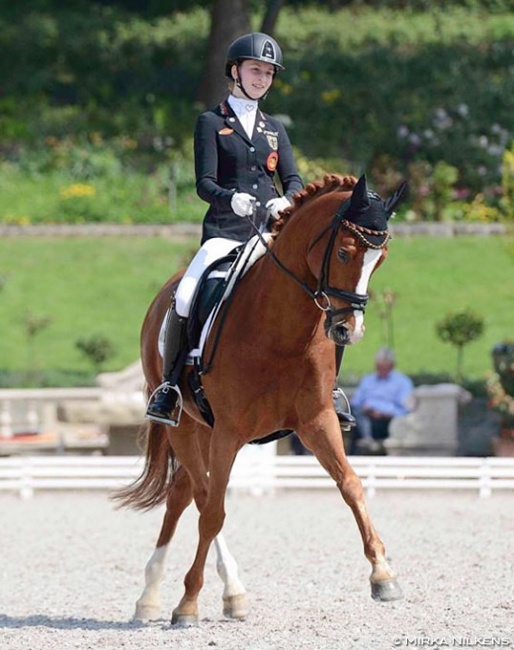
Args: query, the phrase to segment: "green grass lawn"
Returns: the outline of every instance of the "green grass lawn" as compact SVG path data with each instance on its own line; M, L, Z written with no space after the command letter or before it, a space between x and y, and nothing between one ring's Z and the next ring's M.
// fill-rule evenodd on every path
M397 296L393 311L394 339L399 366L410 373L454 373L456 366L456 350L436 337L435 326L446 314L470 309L485 319L484 335L464 349L464 374L471 378L483 378L491 369L490 349L499 341L514 338L514 237L478 237L392 239L389 258L372 279L371 288L378 293L385 289L392 289ZM345 371L359 374L371 366L376 349L385 342L383 322L379 316L380 308L376 302L371 302L366 315L366 335L360 344L350 349L345 357Z
M76 340L96 334L108 337L117 346L117 353L105 366L106 371L120 369L137 359L140 327L148 305L165 279L188 260L198 245L198 241L176 242L164 238L104 237L98 238L6 238L0 241L0 300L2 317L0 327L0 370L24 372L30 369L86 371L92 367L75 346ZM434 325L448 313L470 308L485 319L484 337L466 347L464 358L464 373L471 378L483 378L491 369L490 350L497 341L514 338L514 237L460 237L451 239L418 237L392 240L388 261L372 279L371 288L377 293L390 288L397 296L393 310L394 340L400 368L410 373L454 373L456 354L454 349L437 338ZM349 381L369 370L377 348L385 343L383 322L378 301L372 299L366 314L367 331L363 341L346 351L342 380ZM51 323L33 338L33 347L29 345L25 324L29 313L36 317L50 317Z
M189 260L197 243L175 243L164 238L104 237L100 238L39 238L5 239L0 242L0 274L5 282L0 295L3 317L0 329L0 368L10 370L28 370L33 363L39 369L69 369L88 370L91 366L75 346L77 339L98 335L108 337L116 345L117 354L105 367L110 370L123 368L138 357L139 330L147 307L166 277ZM28 311L37 317L50 316L53 322L34 338L35 351L30 350L24 325Z

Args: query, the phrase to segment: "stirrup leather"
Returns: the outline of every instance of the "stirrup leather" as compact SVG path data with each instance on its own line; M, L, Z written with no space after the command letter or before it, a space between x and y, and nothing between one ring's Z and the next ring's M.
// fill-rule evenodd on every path
M165 381L156 388L150 396L147 409L145 416L149 420L176 427L179 425L183 409L183 397L180 389L178 385L173 385L169 382ZM175 406L170 414L171 418L162 417L149 413L154 398L159 391L169 392L167 391L172 390L177 394L177 400Z

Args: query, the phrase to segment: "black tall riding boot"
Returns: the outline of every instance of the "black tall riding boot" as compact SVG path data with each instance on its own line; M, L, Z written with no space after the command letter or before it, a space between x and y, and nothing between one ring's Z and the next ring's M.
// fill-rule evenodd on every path
M154 391L149 400L145 417L152 420L174 426L178 425L180 417L182 402L182 397L178 383L188 353L187 344L187 325L188 319L177 314L173 306L166 324L163 361L163 383ZM178 414L174 417L174 412L177 407L177 401L180 408Z
M343 431L349 431L356 426L356 422L355 418L351 413L349 401L343 391L338 385L338 376L341 365L345 347L343 346L336 346L335 350L336 358L336 375L333 392L334 407L339 420L340 426Z

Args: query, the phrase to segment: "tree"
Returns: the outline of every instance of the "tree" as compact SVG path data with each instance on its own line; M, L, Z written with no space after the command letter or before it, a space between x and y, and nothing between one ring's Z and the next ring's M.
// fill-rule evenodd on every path
M484 319L468 310L463 312L453 314L449 314L441 321L436 324L436 330L437 334L442 341L450 343L457 348L457 361L456 378L458 382L462 381L463 375L463 352L464 346L478 338L482 335L484 328Z
M222 100L226 93L227 85L227 80L224 74L226 52L230 43L238 37L251 31L251 0L214 0L211 9L211 21L204 73L197 92L197 101L205 108L213 106ZM265 10L260 29L264 33L273 35L280 11L286 0L268 0L265 6Z
M370 291L370 297L374 299L376 298L379 304L379 316L383 322L384 341L384 345L394 350L395 344L394 338L393 315L393 309L397 296L390 288L386 288L377 295L372 291Z
M35 340L39 333L45 330L53 321L52 317L43 315L41 316L35 314L31 311L27 311L24 317L23 323L27 340L28 361L29 373L37 366L37 354Z
M107 337L100 335L93 335L86 339L82 338L76 341L75 345L91 362L95 370L97 375L106 361L113 357L116 352L115 346L112 343Z
M284 0L270 0L267 7L265 14L263 18L261 27L261 31L269 35L273 35L274 33L280 10L284 4Z
M214 0L211 9L211 23L210 32L206 55L204 74L197 93L197 101L207 108L215 105L222 100L226 93L227 81L224 75L224 67L227 48L238 36L251 31L250 20L250 8L248 0Z

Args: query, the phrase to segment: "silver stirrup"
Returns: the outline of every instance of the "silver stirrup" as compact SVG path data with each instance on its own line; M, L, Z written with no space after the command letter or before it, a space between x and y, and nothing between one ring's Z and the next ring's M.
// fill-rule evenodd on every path
M336 387L338 388L333 389L332 393L333 397L333 400L337 400L342 397L343 398L345 402L347 407L347 411L350 415L352 414L351 409L350 403L346 395L342 389L341 387Z
M153 391L147 403L150 404L154 396L160 389L165 388L173 390L177 393L177 403L172 413L177 413L176 417L168 419L150 415L145 412L145 419L175 427L179 426L183 408L183 399L181 391L178 385L173 386L168 382L163 382Z
M334 403L338 403L339 399L343 398L346 405L346 410L349 415L352 416L352 413L350 403L347 397L342 388L338 387L333 389L332 394ZM341 430L347 433L351 431L355 423L343 423L340 421Z

